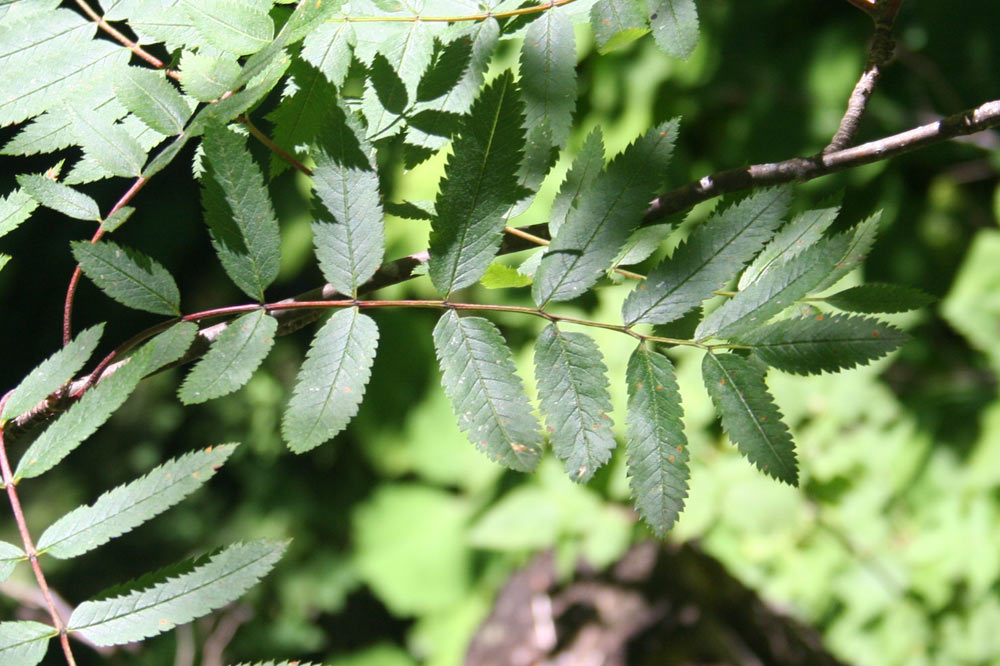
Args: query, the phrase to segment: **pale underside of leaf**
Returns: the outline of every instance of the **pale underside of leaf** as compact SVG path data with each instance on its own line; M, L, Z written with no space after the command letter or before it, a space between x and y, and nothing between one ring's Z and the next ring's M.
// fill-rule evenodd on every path
M565 462L566 471L574 481L586 482L607 462L616 445L610 413L612 408L608 391L607 370L598 347L593 340L583 333L564 333L551 323L538 338L535 349L535 371L541 410L545 418L548 436L556 455Z
M532 471L537 463L541 452L541 439L538 426L511 357L511 353L496 327L486 319L475 317L460 318L453 310L441 316L434 330L434 342L442 372L442 383L458 418L458 423L473 444L491 459L518 471Z
M187 120L191 115L192 109L162 73L138 67L126 67L117 80L116 93L122 104L150 127L165 136L173 136L181 133Z
M9 621L0 623L0 663L12 666L35 666L43 659L47 650L49 640L59 634L52 626L32 621Z
M8 542L0 541L0 583L6 581L13 572L18 561L25 560L27 556L20 547L14 545Z
M520 64L522 96L525 102L526 128L546 127L550 129L552 146L563 147L568 139L576 97L576 57L573 27L569 18L559 8L553 8L531 23L522 46Z
M135 177L140 175L146 158L146 152L134 137L129 134L123 127L93 110L67 103L64 110L74 121L73 129L78 143L83 147L86 157L95 161L112 176Z

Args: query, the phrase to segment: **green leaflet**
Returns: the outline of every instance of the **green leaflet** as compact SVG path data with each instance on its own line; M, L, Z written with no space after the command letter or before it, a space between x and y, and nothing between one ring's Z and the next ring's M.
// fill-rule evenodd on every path
M329 82L336 86L342 85L349 69L351 57L351 48L356 41L352 23L345 21L333 23L329 22L321 25L306 36L301 54L302 58L311 64L323 74Z
M613 266L629 266L639 264L657 251L673 230L673 225L665 223L641 227L633 232L613 262Z
M811 317L782 320L739 336L735 339L741 344L749 345L765 363L782 370L798 374L818 374L822 372L834 372L866 364L887 354L906 342L909 336L895 327L869 317L854 317L840 314L830 315L819 314Z
M0 541L0 582L4 582L9 578L15 567L17 562L26 559L26 555L21 548L7 542Z
M187 133L197 135L204 131L206 125L213 123L226 124L261 101L281 79L290 63L290 58L284 55L268 59L266 68L248 82L242 89L218 101L203 107L188 125ZM249 62L237 77L236 86L241 87Z
M108 21L127 21L129 26L136 34L140 44L147 44L163 42L168 51L172 51L185 48L203 48L203 39L185 10L183 4L174 0L170 2L147 2L140 0L109 3L105 17Z
M568 139L576 97L576 57L573 27L569 17L557 8L552 8L530 24L521 49L520 65L522 98L525 105L525 127L530 129L537 128L549 128L552 146L563 147Z
M152 342L142 347L111 375L104 378L97 386L86 391L80 399L43 431L22 456L14 473L14 479L37 477L52 468L102 425L125 401L150 369L156 346Z
M38 205L37 201L26 192L20 189L16 189L0 199L0 238L12 231L28 218Z
M99 646L118 645L140 640L172 629L221 607L240 596L270 571L283 554L287 543L260 540L232 545L213 556L206 562L181 575L164 579L145 589L137 589L124 595L81 603L73 612L68 622L68 631L78 633Z
M417 87L415 98L417 102L427 102L438 98L449 93L459 82L468 67L472 57L473 46L471 40L457 39L440 46L437 50L428 69L424 73Z
M44 658L50 639L59 634L51 625L31 621L0 622L0 663L19 666L35 666Z
M337 96L336 87L327 80L320 71L303 61L297 59L292 62L281 104L266 116L274 125L273 139L278 146L286 146L295 152L300 152L309 146L324 127L324 121ZM289 163L273 152L270 158L270 176L272 180L279 174L290 167Z
M383 260L385 234L378 175L368 156L370 148L359 139L360 128L356 129L338 104L330 103L314 157L316 163L313 175L317 220L312 226L316 255L325 279L343 295L355 296L358 288L370 278Z
M668 54L681 59L689 58L697 46L699 30L697 9L694 0L645 0L654 39L661 50Z
M818 292L832 286L855 268L861 264L872 248L878 234L882 211L878 211L854 227L852 232L846 232L840 236L849 237L847 248L835 268L814 290Z
M203 141L206 171L203 178L202 201L205 212L205 219L212 233L212 243L226 272L237 286L252 298L263 301L265 290L277 276L280 262L280 239L278 225L260 169L245 146L245 138L230 131L222 125L213 123L206 126Z
M440 25L421 21L403 22L404 29L398 34L393 34L386 38L378 48L380 52L392 66L404 85L408 99L415 99L419 82L431 63L434 46L434 34L440 31Z
M0 67L6 72L24 70L45 61L48 52L75 48L92 39L97 26L78 13L67 9L56 9L9 21L5 16L0 27Z
M119 71L115 84L116 95L123 105L151 128L166 136L173 136L181 133L186 122L192 113L192 109L172 84L168 81L163 73L137 67L126 67Z
M537 339L535 347L535 371L541 410L544 415L549 439L557 456L565 462L565 468L571 479L580 482L587 482L598 469L606 463L616 445L610 414L612 408L608 389L607 370L597 344L585 334L561 332L554 324L549 324Z
M475 317L459 318L455 311L447 311L438 321L433 334L437 355L442 371L442 384L457 416L459 425L473 443L491 459L517 471L532 471L537 464L541 451L541 440L538 423L533 416L508 348L496 327L486 319Z
M775 267L746 289L738 293L706 317L697 328L695 335L698 340L711 337L730 338L767 323L769 319L812 291L833 271L845 253L849 240L844 234L836 237L823 240L779 267Z
M764 472L777 479L794 486L798 485L798 473L793 441L787 427L782 421L782 416L766 386L763 373L748 361L734 354L719 354L707 353L703 359L702 370L704 383L722 421L722 425L742 454Z
M185 132L166 145L157 155L150 160L144 171L144 177L148 179L157 173L165 167L179 154L181 150L192 137L192 135Z
M605 165L605 159L602 133L600 127L596 126L588 135L567 173L553 202L548 224L551 237L555 237L570 213L571 209L576 207L581 197L591 186L596 178L602 171Z
M152 350L147 362L146 373L150 374L179 359L187 352L198 332L198 325L193 322L180 321L155 337L145 345Z
M0 271L4 268L11 258L11 256L0 252Z
M179 315L180 296L174 279L160 264L138 251L105 240L93 244L87 241L76 241L71 243L73 254L85 274L110 297L129 307L164 315Z
M523 107L512 75L508 70L483 90L453 144L453 154L448 161L435 205L436 215L431 224L429 274L437 290L444 295L475 282L483 275L499 248L507 209L522 197L522 190L517 183L517 172L524 148Z
M524 275L514 268L498 262L492 262L479 282L487 289L514 288L523 287L531 284L532 280L531 277Z
M302 453L325 442L343 430L356 413L369 379L378 341L378 330L374 321L354 308L338 310L318 331L298 375L293 395L282 420L282 434L292 452Z
M400 121L400 116L408 106L408 95L405 85L387 59L381 54L376 54L369 69L367 82L362 97L362 112L367 120L368 136L373 140L386 138L395 135L403 129L403 125Z
M854 312L873 313L896 313L919 309L933 303L936 299L932 296L918 289L897 285L881 283L870 283L846 289L822 299L838 309Z
M657 536L662 538L673 525L683 508L688 489L687 481L689 476L687 441L683 430L681 398L672 363L666 356L640 345L630 357L626 372L628 395L626 424L627 428L627 456L629 480L638 511Z
M188 374L178 392L181 402L185 404L201 403L236 391L246 383L273 346L275 332L278 326L277 320L266 313L262 308L242 316L231 322L213 343L211 347Z
M54 181L44 175L35 174L31 175L21 175L17 177L17 182L26 193L43 205L75 219L97 221L102 219L97 202L90 197L66 185Z
M162 464L140 478L106 492L92 505L78 507L57 520L42 534L36 546L38 551L60 559L72 558L94 549L112 539L128 532L176 504L208 481L235 450L236 444L228 444L190 453Z
M103 220L101 224L102 229L109 233L114 231L127 221L135 211L135 208L128 206L123 206Z
M321 664L317 664L313 662L302 662L297 660L295 661L287 661L277 662L273 661L263 662L256 662L252 664L249 662L242 662L235 666L322 666Z
M63 109L73 120L73 129L77 142L83 147L85 157L93 160L112 176L135 177L140 175L146 159L146 152L133 136L121 125L113 123L110 119L95 111L67 103Z
M186 94L202 102L210 102L219 98L228 91L234 89L241 70L240 66L235 58L227 55L211 56L185 51L181 56L179 69L181 85Z
M687 241L678 246L671 257L660 263L629 295L622 307L622 319L629 325L641 322L664 324L679 318L712 296L712 292L721 288L756 254L778 226L790 203L791 191L787 187L764 191L749 197L713 217L694 231Z
M832 207L807 211L799 214L780 230L742 274L738 283L738 289L743 290L773 268L781 265L815 244L821 239L824 232L835 219L839 211L839 207Z
M676 137L678 121L672 120L653 128L614 159L606 170L597 175L592 184L580 194L576 207L571 207L566 219L543 256L533 286L533 298L539 307L552 300L567 300L582 294L608 269L633 230L637 227L649 201L663 180Z
M28 411L55 391L67 383L83 366L93 353L103 333L104 324L98 324L79 333L70 343L54 353L30 372L13 391L7 401L0 416L0 422L15 418Z
M597 46L598 53L603 54L622 47L643 36L649 31L648 19L642 8L642 0L598 0L591 9L591 25Z
M195 27L207 43L226 52L236 55L245 55L257 52L266 46L274 37L274 24L262 3L251 0L182 0L181 4Z

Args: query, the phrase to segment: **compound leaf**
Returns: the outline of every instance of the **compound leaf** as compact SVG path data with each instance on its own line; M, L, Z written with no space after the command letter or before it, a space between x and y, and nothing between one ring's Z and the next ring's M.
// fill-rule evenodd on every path
M156 345L148 342L113 373L103 379L97 386L86 391L80 399L43 431L22 456L14 473L15 480L39 476L56 465L107 420L128 397L147 373Z
M0 415L0 421L5 421L15 418L28 411L55 391L67 383L83 366L95 350L103 332L104 324L98 324L81 332L67 345L57 351L31 371L11 393Z
M458 424L477 448L485 452L489 458L515 470L530 471L536 466L541 452L541 441L538 424L533 415L510 353L500 333L492 323L481 317L460 317L452 310L442 316L435 327L433 335L437 355L442 371L442 384L458 418Z
M173 136L181 133L186 122L192 113L192 109L173 85L168 81L163 73L144 68L130 66L119 71L115 84L115 91L119 101L149 127L166 136Z
M702 366L703 379L725 429L742 454L762 471L777 479L794 486L798 483L797 463L791 436L765 384L763 372L746 360L734 354L720 354L706 353Z
M384 249L384 217L379 190L379 179L367 156L368 146L364 144L342 108L335 103L331 103L314 157L316 163L313 173L315 200L318 210L317 220L312 226L316 253L324 278L342 294L354 296L358 287L371 277L382 262Z
M633 230L638 226L642 215L662 180L673 149L678 122L674 119L652 129L613 160L606 170L597 175L590 187L581 193L576 208L571 207L565 220L543 256L533 286L533 299L540 306L551 300L560 301L576 297L588 289L608 269Z
M39 538L37 549L59 559L68 559L85 553L120 535L128 532L171 507L193 492L214 475L216 470L226 461L235 449L236 444L228 444L190 453L162 464L142 477L105 493L91 505L78 507L57 520Z
M83 602L75 609L68 622L68 630L79 634L100 646L125 644L159 634L204 615L236 599L271 570L285 550L287 543L259 540L229 546L202 564L185 573L165 579L145 589L138 589L120 596Z
M629 325L641 322L663 324L678 319L711 296L713 291L720 289L756 254L777 228L790 203L790 189L785 188L765 191L749 197L713 217L694 231L687 241L678 246L671 257L660 263L629 295L622 307L623 320Z
M552 145L562 148L568 139L576 97L576 57L574 35L572 23L565 13L556 8L545 12L530 24L521 49L520 62L522 98L525 104L526 128L549 128Z
M15 567L17 562L21 560L26 559L26 555L21 548L8 542L0 541L0 582L4 582L9 578Z
M934 297L918 289L897 285L881 283L868 283L838 292L823 299L838 309L854 312L873 313L898 313L922 308L934 302Z
M201 403L236 391L246 383L271 349L278 324L276 319L261 309L244 315L231 322L213 343L211 347L188 374L178 392L180 400L185 404Z
M278 225L261 171L245 146L245 139L219 124L211 123L206 127L203 141L206 171L203 180L202 199L206 221L212 233L212 242L223 266L234 283L250 297L263 301L265 290L277 276L280 262L280 239Z
M834 221L839 211L838 207L806 211L796 216L791 222L780 230L742 274L738 283L738 289L742 291L772 268L781 265L815 244L821 239L824 232Z
M137 251L105 240L97 243L78 241L71 243L73 254L85 274L107 295L128 307L165 315L180 315L180 295L174 279L158 262Z
M838 314L832 315L819 314L810 317L782 320L739 336L735 339L748 346L767 364L782 370L798 374L817 374L821 372L834 372L866 364L887 354L906 342L909 336L896 328L872 318Z
M300 453L316 447L338 434L356 414L369 378L378 340L378 330L374 321L354 308L347 308L335 313L317 333L297 378L294 392L282 422L282 435L292 451Z
M56 182L46 176L38 174L17 176L17 181L24 191L41 204L75 219L94 221L101 221L101 216L97 202L90 197L64 184Z
M630 486L639 512L657 536L663 537L676 521L683 508L688 489L687 481L689 476L687 441L683 429L681 399L672 363L666 356L640 345L630 357L626 372L628 395L626 423L627 429L627 459Z
M535 370L541 409L545 419L549 439L557 456L564 461L566 470L573 481L587 482L599 467L606 463L616 445L610 414L612 408L608 389L607 370L597 344L585 334L561 332L554 324L549 324L538 338L535 347Z
M0 663L21 666L35 666L44 658L50 639L58 635L57 631L50 625L32 621L9 621L0 623Z
M670 55L682 59L690 58L697 45L699 32L698 14L694 0L645 0L654 39L661 50Z
M839 260L843 257L849 241L845 234L825 239L778 267L774 267L758 280L723 304L704 319L695 332L696 338L701 339L712 336L724 338L731 337L766 323L769 319L812 291L835 269Z
M649 30L648 18L644 13L639 0L598 0L591 9L591 24L599 54L604 54L627 45L646 34Z
M431 224L429 274L434 285L440 293L445 295L475 282L483 275L499 248L507 209L521 199L523 190L518 186L517 172L524 148L523 109L512 74L507 71L487 86L474 104L453 145L454 151L448 161L435 205L436 215Z

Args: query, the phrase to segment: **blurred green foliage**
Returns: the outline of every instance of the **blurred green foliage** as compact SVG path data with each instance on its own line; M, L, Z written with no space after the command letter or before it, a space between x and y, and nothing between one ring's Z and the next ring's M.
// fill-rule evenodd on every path
M998 136L989 132L976 145L952 143L798 186L796 206L805 209L844 192L843 224L883 208L883 235L864 268L866 279L918 286L942 300L919 314L895 317L916 339L890 360L842 375L801 378L772 373L768 381L798 440L802 488L788 488L755 472L721 436L698 374L698 357L675 352L693 465L690 498L671 538L696 539L765 597L820 628L840 658L857 664L991 664L1000 652L1000 407L995 386L1000 363L1000 207ZM382 338L367 398L355 423L333 443L301 457L286 453L278 434L279 417L308 341L308 332L283 338L247 387L233 396L183 411L175 398L178 370L148 380L105 429L61 467L23 493L31 524L47 524L70 508L190 448L237 439L245 443L205 489L150 524L69 567L50 561L51 583L70 600L83 598L118 580L236 539L295 538L283 563L245 602L257 610L226 650L231 661L293 657L346 666L460 663L466 644L506 577L536 549L554 547L564 575L581 556L600 568L646 534L629 510L624 461L618 457L587 486L573 485L550 459L533 476L506 472L477 453L460 433L440 386L430 337L434 316L420 311L379 311ZM702 41L687 63L663 57L648 36L599 58L585 29L577 31L582 85L570 148L545 186L551 195L590 128L601 125L611 155L654 122L681 115L681 133L672 169L676 185L724 168L815 153L831 137L863 61L871 22L846 2L700 2ZM1000 4L975 0L905 4L898 23L900 52L873 99L860 140L889 134L1000 96ZM0 275L4 355L0 386L10 386L57 343L61 300L72 266L66 241L82 237L82 229L55 217L24 226L9 237L16 257ZM131 245L157 248L157 257L181 277L185 311L241 301L214 260L200 223L197 194L168 172L135 202L144 221L125 230ZM306 186L288 171L273 184L285 251L277 291L291 295L321 282L310 266ZM119 308L85 285L77 305L79 326L110 319L105 340L122 340L153 320ZM432 200L444 160L435 158L408 173L388 158L383 166L396 184L388 199ZM138 655L121 651L106 658L80 649L80 664L172 664L180 635L168 634L143 645ZM532 393L529 343L542 327L537 321L497 316ZM388 224L390 257L426 248L427 224L392 218ZM625 291L609 286L574 304L592 318L615 319ZM629 348L612 334L596 335L612 377L623 377ZM385 297L434 297L427 279L390 287ZM469 299L526 301L524 293L475 287ZM115 199L115 182L88 189L100 202ZM515 63L517 50L510 46L492 64L496 72ZM611 384L616 414L623 414L624 386ZM203 642L217 627L201 621L193 632ZM516 223L545 220L540 203ZM15 541L12 522L4 518L0 538ZM705 218L710 203L696 207L688 222ZM0 597L0 613L7 617L16 603ZM31 584L23 567L11 585ZM13 182L7 161L0 179Z

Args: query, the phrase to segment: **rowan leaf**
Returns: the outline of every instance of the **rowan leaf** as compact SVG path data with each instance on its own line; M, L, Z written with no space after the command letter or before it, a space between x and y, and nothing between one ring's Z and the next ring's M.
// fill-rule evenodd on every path
M792 486L798 485L797 463L791 436L774 401L765 384L763 372L748 361L734 354L719 354L707 353L703 360L702 369L704 382L722 422L723 427L743 455L765 473Z
M627 45L649 32L649 22L641 4L642 0L599 0L592 6L590 21L599 54L604 54Z
M260 540L233 544L187 572L173 577L164 579L145 589L138 589L122 595L98 600L86 601L77 606L68 622L68 631L77 633L99 646L118 645L136 641L170 630L223 606L239 597L272 569L285 550L287 543Z
M156 345L146 344L112 374L84 393L81 398L44 430L22 456L14 473L14 479L37 477L52 468L94 432L121 406L148 372Z
M138 251L104 240L97 243L78 241L71 243L73 255L80 264L85 275L110 297L131 308L167 315L179 315L179 291L173 278L160 264Z
M11 258L11 256L0 252L0 272L5 267Z
M527 286L531 284L532 278L521 273L517 269L498 262L492 262L479 282L487 289L515 288Z
M305 38L301 55L303 59L311 64L324 75L329 82L336 86L342 85L347 74L351 60L351 48L356 40L354 31L351 23L347 21L324 23L308 34Z
M193 342L198 332L198 325L193 322L179 321L145 344L151 348L151 354L147 362L146 373L150 374L180 359L186 353Z
M565 468L571 479L582 483L588 481L598 469L608 461L616 445L610 413L612 409L608 389L607 370L599 349L593 339L582 333L565 333L550 323L537 339L535 347L535 371L541 411L544 416L549 440L557 457L565 462Z
M468 67L472 57L473 46L471 40L463 39L456 39L440 47L434 55L428 68L424 73L417 87L415 98L417 102L425 102L433 100L447 94L458 84Z
M404 23L405 29L385 40L379 47L379 51L392 66L407 91L404 99L415 99L420 80L431 64L434 46L434 33L439 29L432 23L416 20Z
M66 384L79 371L94 352L103 332L104 324L98 324L79 333L70 343L54 353L30 372L11 393L0 415L0 421L7 421L27 412L55 391Z
M408 90L396 70L386 57L380 53L375 56L369 71L369 79L373 90L381 106L387 111L397 116L403 113L408 104ZM369 118L371 131L376 132L384 125L381 115L377 118Z
M799 214L780 230L742 274L738 283L738 289L743 290L773 268L781 265L815 244L822 238L824 232L833 222L839 212L839 206L821 209L811 210Z
M92 198L64 184L56 182L46 176L38 174L17 176L17 181L25 193L29 195L42 205L62 213L75 219L94 221L101 221L101 216L97 202Z
M896 313L919 309L931 304L937 299L918 289L904 286L881 283L868 283L858 286L849 288L824 298L823 300L839 309L853 312L870 313Z
M17 188L5 196L0 198L0 238L12 231L25 221L38 206L38 202L24 190Z
M539 460L542 444L538 424L533 415L511 355L500 333L492 323L481 317L459 317L453 310L440 317L433 334L435 347L442 372L442 384L458 418L458 424L474 445L491 459L517 471L532 471Z
M697 328L695 335L698 340L709 337L730 338L762 325L786 308L816 289L821 282L835 269L839 260L843 257L849 242L848 236L843 235L823 240L779 267L774 267L757 281L735 295L706 317Z
M235 58L224 54L213 56L186 51L181 55L179 70L181 85L185 93L202 102L210 102L218 99L227 92L235 88L241 69L239 64Z
M361 130L350 121L342 107L334 102L330 104L325 122L314 153L315 164L313 178L317 219L312 225L316 255L324 278L343 295L355 296L358 287L368 280L382 262L385 242L384 216L379 189L379 177L369 158L370 147L359 137Z
M277 220L272 207L269 193L260 169L245 146L245 139L220 124L211 123L206 127L203 143L205 153L202 198L206 221L212 233L212 243L226 272L237 286L252 298L263 301L265 290L277 276L280 262L280 239Z
M36 548L41 553L46 553L58 559L66 559L78 556L130 531L176 504L208 481L235 450L236 444L227 444L189 453L160 465L142 477L103 493L93 504L78 507L60 518L47 528L39 538Z
M699 27L697 10L694 0L646 0L646 5L654 40L661 50L670 55L682 59L687 59L692 55L698 43Z
M369 379L378 341L378 330L374 321L353 307L337 311L318 331L298 375L293 395L282 420L282 435L292 451L298 453L311 449L327 441L344 429L356 413Z
M475 282L483 275L499 248L507 209L523 196L517 181L517 172L524 148L523 107L512 75L508 70L488 85L477 100L453 144L453 154L448 160L435 204L436 215L431 224L429 274L435 287L443 296Z
M681 398L672 363L666 356L640 345L630 357L626 372L628 395L626 423L627 429L627 444L626 451L630 486L638 511L657 536L662 538L673 526L684 506L684 500L687 496L689 475L687 441L683 430Z
M568 138L576 99L576 62L575 39L571 21L558 7L547 11L529 25L520 53L521 92L525 107L525 128L546 128L550 130L551 146L564 147Z
M555 236L569 215L571 210L577 207L583 193L589 190L595 179L604 170L605 160L603 138L600 126L595 126L585 140L566 175L553 202L548 224L551 236Z
M873 246L877 236L881 219L881 210L861 222L851 230L840 235L848 238L847 247L834 269L814 290L818 292L832 286L864 261Z
M182 4L190 20L207 43L219 49L235 55L245 55L255 53L265 47L274 38L274 24L267 11L270 4L245 0L183 0Z
M192 109L177 90L167 79L164 73L138 67L127 67L119 70L115 83L115 92L121 103L147 125L165 136L172 136L182 133L185 124L192 114Z
M15 568L18 561L26 560L27 556L21 548L8 542L0 541L0 583L6 581L10 576Z
M779 369L797 374L818 374L822 372L835 372L868 363L891 352L908 340L909 336L895 327L872 318L838 314L820 315L782 320L734 338L741 344L750 346L755 354L768 364Z
M614 159L605 170L595 177L590 187L580 194L576 207L571 207L567 216L542 258L533 286L533 299L540 306L552 300L559 301L571 299L585 292L608 269L633 230L638 226L642 215L663 180L676 137L678 121L672 120L653 128Z
M278 146L286 146L298 153L307 148L321 131L333 99L337 96L336 87L327 80L320 71L304 61L294 60L291 65L282 101L277 108L266 116L274 125L273 140ZM270 158L270 175L271 179L290 167L289 163L273 152Z
M779 225L790 204L790 189L784 188L764 191L751 196L715 215L707 222L695 229L687 241L678 246L671 257L661 262L629 295L622 307L623 320L630 325L641 322L664 324L679 318L712 296L713 291L720 289L757 253Z
M57 636L58 632L50 625L32 621L8 621L0 623L0 663L15 666L34 666L42 661L47 650L49 640Z
M262 362L273 345L278 322L262 308L244 315L232 321L213 343L209 350L197 363L188 374L177 393L183 404L197 404L232 393L243 386Z
M111 121L98 112L71 104L66 104L64 110L73 120L73 129L77 142L83 147L86 157L93 160L111 176L138 177L146 160L146 152L134 137L129 134L124 127Z

